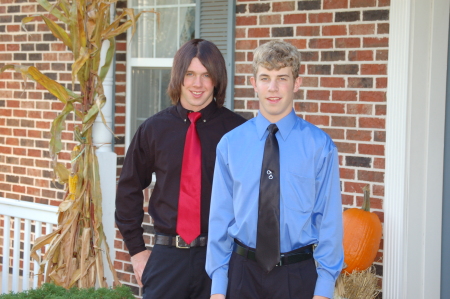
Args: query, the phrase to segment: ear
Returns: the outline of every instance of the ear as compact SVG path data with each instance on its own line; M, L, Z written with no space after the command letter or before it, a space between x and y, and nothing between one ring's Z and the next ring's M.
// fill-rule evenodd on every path
M252 77L254 76L250 77L250 81L253 87L255 92L257 92L256 81L254 77Z
M294 93L297 92L300 87L302 82L302 78L301 77L297 77L294 82Z

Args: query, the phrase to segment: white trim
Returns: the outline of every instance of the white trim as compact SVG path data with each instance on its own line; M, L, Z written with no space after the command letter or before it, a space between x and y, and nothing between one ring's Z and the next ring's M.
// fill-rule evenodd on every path
M383 298L440 298L441 238L444 130L445 120L445 103L449 10L449 0L434 0L430 1L408 0L406 1L392 1L390 11L390 36L388 76L389 80L387 96L388 100L386 154L386 183L384 208L385 212Z

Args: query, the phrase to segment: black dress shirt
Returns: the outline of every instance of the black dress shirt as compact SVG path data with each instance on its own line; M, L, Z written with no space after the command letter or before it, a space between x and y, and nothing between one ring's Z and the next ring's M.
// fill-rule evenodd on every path
M180 184L181 167L186 133L190 124L187 115L189 111L178 104L162 111L147 119L138 129L128 149L117 188L115 217L116 222L131 256L146 249L142 234L143 234L142 222L144 217L143 204L143 190L150 185L153 172L156 176L156 180L149 204L149 214L153 218L155 231L159 233L175 235ZM214 100L209 105L200 111L202 115L197 122L197 129L202 149L201 210L201 233L205 235L208 231L208 225L212 184L217 145L224 134L243 123L245 119L224 107L218 108Z

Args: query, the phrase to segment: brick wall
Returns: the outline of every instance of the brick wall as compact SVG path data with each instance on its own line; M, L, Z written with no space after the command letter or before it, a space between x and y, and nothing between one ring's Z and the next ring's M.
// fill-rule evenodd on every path
M339 150L343 202L345 207L362 206L362 186L370 184L372 195L372 209L383 219L385 126L389 17L389 0L237 1L236 12L236 50L235 111L249 118L253 117L258 109L258 101L250 84L252 51L258 45L272 39L283 39L292 43L301 51L303 63L301 70L303 85L295 100L295 108L298 115L322 128L333 138ZM49 129L52 121L62 107L59 101L32 82L27 83L27 89L23 92L21 76L8 71L0 76L0 196L15 199L57 205L64 195L62 187L51 180L52 173L48 155ZM12 63L34 65L50 77L64 84L70 84L71 56L61 44L46 29L42 22L31 23L26 26L27 32L20 28L20 21L24 16L43 12L34 1L20 0L0 0L0 66ZM115 113L115 151L118 155L118 176L124 159L126 70L126 34L117 37ZM130 286L136 295L140 295L125 246L118 231L114 242L117 257L114 263L121 281ZM71 131L74 124L73 117L69 116L64 137L68 141L60 157L60 161L68 161L69 153L74 144ZM145 240L152 245L153 226L150 217L144 218ZM378 275L382 277L382 245L376 265ZM126 6L126 1L122 0L118 4L119 9ZM146 190L146 199L151 191ZM0 234L0 247L3 240Z
M244 1L238 0L236 10L236 47L235 110L244 113L249 117L253 117L258 109L259 104L249 80L252 75L252 50L259 45L271 39L282 39L295 45L302 54L301 76L303 80L303 86L297 94L294 103L296 112L299 116L323 129L332 137L339 150L341 185L344 208L362 206L362 187L370 184L372 209L383 220L384 175L385 161L385 127L389 20L389 0L256 1ZM377 275L382 276L382 244L376 262Z

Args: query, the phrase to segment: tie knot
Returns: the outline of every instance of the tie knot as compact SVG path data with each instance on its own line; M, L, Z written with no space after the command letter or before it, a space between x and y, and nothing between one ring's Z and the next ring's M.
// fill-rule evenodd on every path
M275 134L278 130L278 128L276 124L270 124L267 129L269 132L270 133Z
M192 112L188 114L188 118L190 119L191 123L196 123L199 118L201 117L201 113L199 112Z

